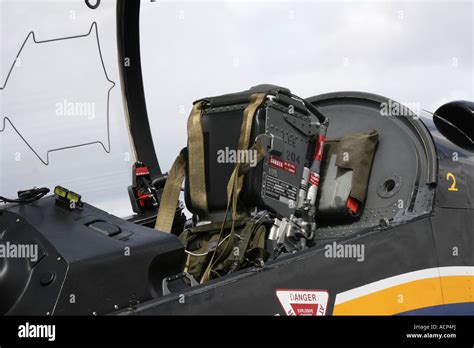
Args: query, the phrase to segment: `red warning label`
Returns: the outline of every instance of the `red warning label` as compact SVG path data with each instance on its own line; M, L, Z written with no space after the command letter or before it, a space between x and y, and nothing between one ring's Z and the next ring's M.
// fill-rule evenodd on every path
M329 297L327 290L303 290L279 289L276 292L277 297L281 304L286 314L290 316L325 316Z
M291 306L296 316L317 316L318 304L291 304Z
M296 165L290 162L284 161L283 159L273 156L272 155L269 159L269 165L270 165L276 168L284 170L293 174L296 174Z

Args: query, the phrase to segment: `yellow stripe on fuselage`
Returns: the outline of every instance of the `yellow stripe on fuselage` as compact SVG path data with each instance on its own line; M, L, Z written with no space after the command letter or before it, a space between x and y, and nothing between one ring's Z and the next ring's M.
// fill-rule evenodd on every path
M440 273L455 273L453 269L463 275L447 275L439 277L432 277L434 268L429 272L419 271L406 274L406 281L414 277L421 277L431 274L429 278L413 280L391 286L391 278L381 281L387 284L386 288L380 289L382 285L380 281L373 283L373 292L370 292L371 284L342 293L337 295L334 308L333 315L393 315L413 310L446 304L474 302L474 277L471 267L449 267L447 272L440 268ZM405 275L400 275L392 278L397 278L397 282L401 282Z

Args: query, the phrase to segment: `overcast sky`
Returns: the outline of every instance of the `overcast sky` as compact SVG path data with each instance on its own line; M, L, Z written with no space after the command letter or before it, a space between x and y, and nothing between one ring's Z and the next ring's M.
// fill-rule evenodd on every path
M142 13L142 56L148 105L160 160L165 168L171 165L175 155L186 143L186 121L193 99L241 90L260 83L272 83L289 87L295 94L305 97L342 90L353 90L377 93L405 103L420 103L423 108L433 111L442 104L453 99L473 99L474 82L473 1L263 1L203 2L159 1L155 3L144 2Z
M142 60L148 110L157 151L163 170L169 169L177 153L186 143L186 121L193 101L198 98L243 90L256 84L271 83L285 86L302 97L343 90L355 90L376 93L406 103L419 103L421 107L433 111L447 101L458 99L474 100L474 7L472 1L360 1L201 1L157 0L156 2L142 1L141 22ZM98 144L50 154L50 166L43 165L19 138L8 123L0 136L0 195L12 195L17 190L35 186L61 184L82 193L85 199L120 216L131 213L125 186L130 184L130 168L132 161L123 112L116 52L115 24L115 0L103 0L98 10L89 10L82 0L42 1L0 0L0 88L4 84L7 73L29 31L34 30L38 41L88 33L96 20L107 76L117 84L110 92L110 129L111 143L107 144L106 116L107 92L111 85L103 73L94 34L72 41L38 45L28 41L21 56L21 64L14 72L6 88L0 91L0 132L5 117L9 117L42 155L53 147L97 139L110 147L109 154ZM93 103L96 107L94 119L58 116L57 103L65 101Z

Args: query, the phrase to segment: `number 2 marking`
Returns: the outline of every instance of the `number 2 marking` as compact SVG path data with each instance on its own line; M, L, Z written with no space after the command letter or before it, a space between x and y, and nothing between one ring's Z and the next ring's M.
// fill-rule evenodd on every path
M447 179L449 182L451 178L453 182L452 184L448 189L448 191L458 191L458 188L456 186L456 179L454 174L450 172L448 172L446 180Z

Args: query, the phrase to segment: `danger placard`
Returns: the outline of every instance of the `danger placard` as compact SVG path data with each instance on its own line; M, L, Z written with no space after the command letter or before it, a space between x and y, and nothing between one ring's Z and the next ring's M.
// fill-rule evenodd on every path
M285 312L289 316L325 316L329 297L327 290L303 290L281 289L276 289L276 295Z

